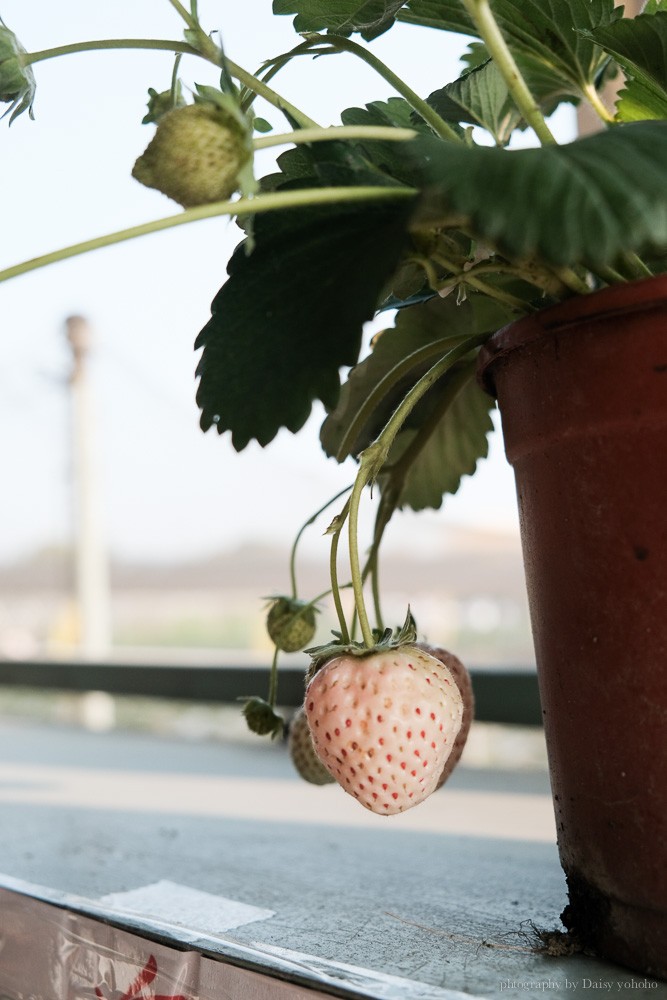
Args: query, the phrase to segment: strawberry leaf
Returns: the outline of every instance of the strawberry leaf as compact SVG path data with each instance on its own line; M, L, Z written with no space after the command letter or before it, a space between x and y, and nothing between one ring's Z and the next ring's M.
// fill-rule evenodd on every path
M592 267L613 264L625 252L659 249L667 244L667 187L664 176L664 164L667 160L667 122L648 121L623 124L566 145L508 151L496 148L466 147L421 137L408 144L407 156L413 153L422 161L429 161L423 181L425 189L423 209L426 218L434 213L476 233L479 238L515 259L535 258L555 267L583 264Z
M283 426L295 433L305 423L315 398L335 407L339 392L339 367L356 363L363 323L372 317L381 290L401 255L411 203L357 206L344 204L256 216L254 220L254 251L247 255L244 243L237 249L228 266L229 278L213 301L211 318L198 337L195 347L204 349L197 371L200 380L197 394L202 430L216 425L218 432L231 431L233 446L240 451L253 439L266 446Z
M620 94L617 106L617 117L623 121L631 121L667 118L667 9L656 9L655 13L641 15L632 20L623 20L584 33L596 42L618 62L629 77L626 87Z
M380 334L370 355L353 369L342 390L339 404L322 425L321 440L325 451L341 460L349 454L358 455L376 436L402 398L435 361L464 338L496 329L511 318L506 308L490 300L475 296L458 306L453 298L435 298L426 303L400 311L394 327ZM494 402L469 381L451 402L452 389L465 371L459 364L433 387L411 414L395 441L385 470L379 476L380 488L392 490L394 506L410 506L415 510L441 507L443 494L457 491L462 476L473 472L478 459L487 453L486 435L492 428L489 412ZM350 437L350 428L355 426L364 402L384 378L388 389L355 433ZM398 379L390 381L389 376L405 358L415 361ZM422 446L411 462L405 452L419 434ZM405 456L405 464L398 474L391 471Z
M610 23L621 16L621 11L614 8L614 0L494 0L492 12L530 84L539 79L541 89L580 98L588 87L593 86L608 57L591 38L582 34L578 29L591 29ZM400 20L474 36L478 33L459 0L410 0L398 16Z
M334 4L327 0L273 0L273 14L295 14L294 27L298 33L326 31L347 36L358 31L365 40L369 41L383 33L391 27L400 8L405 4L406 0L337 0Z

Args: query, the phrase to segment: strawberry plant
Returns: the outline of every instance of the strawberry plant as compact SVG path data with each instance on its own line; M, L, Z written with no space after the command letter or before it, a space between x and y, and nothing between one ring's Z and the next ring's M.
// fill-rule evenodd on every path
M243 711L255 731L277 735L284 728L276 707L278 651L300 649L313 639L316 601L330 593L340 625L333 644L312 651L316 668L308 689L309 719L324 766L369 806L374 793L350 772L352 743L328 747L326 735L354 728L355 753L379 754L380 740L402 739L389 753L400 762L378 801L384 813L413 804L438 785L468 705L442 655L416 650L414 628L385 630L381 612L378 556L386 527L397 510L438 508L486 454L493 402L475 380L477 353L492 333L510 321L571 297L665 272L667 265L667 0L649 0L634 19L609 0L343 0L273 0L275 16L294 16L295 44L290 51L268 56L254 75L234 61L221 42L200 22L196 1L166 0L184 22L182 38L79 41L43 51L28 51L4 23L0 24L0 99L9 105L10 122L34 106L39 62L88 50L160 50L177 55L169 88L150 90L146 123L156 132L129 174L184 206L185 211L19 263L0 272L0 281L102 246L213 216L235 216L244 233L195 347L202 352L197 369L201 428L229 435L237 451L254 441L267 446L282 427L298 433L318 400L326 410L320 438L326 455L359 465L351 494L331 523L331 587L317 599L304 601L296 592L274 598L267 623L275 648L268 700L249 699ZM342 53L366 63L382 89L342 112L340 125L316 122L276 89L276 77L294 60L336 59ZM464 73L425 96L418 93L377 56L372 43L399 21L424 31L465 36ZM598 130L566 144L557 143L548 118L561 104L586 105L598 119ZM425 729L375 729L383 698L424 712ZM182 57L213 63L220 71L220 88L185 85L179 76ZM359 537L359 504L373 486L379 499L368 557L361 563ZM352 620L345 614L338 577L338 548L345 528L354 601ZM366 715L338 715L328 694L343 676ZM416 785L402 779L408 744L434 751ZM254 152L284 145L273 173L256 178ZM363 355L363 323L386 313L387 327ZM259 96L287 120L280 134L253 110ZM603 99L613 77L620 81L613 109ZM424 698L429 676L440 692L434 704ZM533 138L526 149L512 143L518 132ZM410 693L402 686L412 673L420 678ZM366 584L372 587L373 613L366 608ZM363 733L363 719L373 720L373 733Z

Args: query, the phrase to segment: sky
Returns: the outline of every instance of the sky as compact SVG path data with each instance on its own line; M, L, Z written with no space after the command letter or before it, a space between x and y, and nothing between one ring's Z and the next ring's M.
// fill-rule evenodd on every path
M126 559L163 561L196 558L248 542L288 543L305 519L354 478L354 464L336 465L319 448L318 431L323 414L318 407L300 435L283 432L264 450L254 443L237 455L226 436L200 432L196 399L194 338L208 318L210 302L224 280L227 261L241 234L233 222L223 218L204 221L94 252L0 284L0 453L4 487L0 504L0 564L43 546L66 543L72 527L67 376L70 360L62 328L67 315L82 314L92 323L95 339L91 370L99 479L104 500L103 521L110 551ZM142 124L148 88L167 89L174 60L169 52L110 51L79 54L38 63L34 123L24 114L9 128L7 119L0 123L0 269L69 244L179 211L173 202L131 179L132 164L151 139L153 128ZM99 5L86 0L0 0L0 14L29 52L91 38L130 37L182 38L182 22L167 0L121 0ZM386 540L394 548L432 547L432 531L461 524L516 532L517 518L513 478L496 433L489 457L438 513L402 514ZM321 124L337 124L344 108L392 96L387 83L347 53L334 58L296 61L273 80L274 87ZM229 57L249 70L298 42L290 18L271 15L271 0L199 0L200 21L210 30L219 30ZM399 24L373 44L374 51L424 96L458 75L463 39ZM215 68L186 56L179 73L186 85L217 82ZM277 112L259 101L255 109L281 131L286 130ZM270 172L272 153L257 161L257 173ZM317 532L313 545L326 545Z

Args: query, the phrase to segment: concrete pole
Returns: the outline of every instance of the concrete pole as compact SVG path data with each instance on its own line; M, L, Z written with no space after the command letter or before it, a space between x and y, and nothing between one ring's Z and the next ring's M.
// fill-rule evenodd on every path
M65 331L73 356L73 365L70 377L72 478L74 523L75 579L79 647L81 658L88 660L100 660L108 657L111 645L110 590L109 568L102 521L102 505L98 482L97 451L93 421L93 408L87 366L91 345L91 330L87 321L81 316L70 316L65 322Z

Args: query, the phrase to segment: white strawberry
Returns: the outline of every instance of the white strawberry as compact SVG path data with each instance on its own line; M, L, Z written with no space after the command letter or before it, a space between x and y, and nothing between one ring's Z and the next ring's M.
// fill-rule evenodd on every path
M305 709L317 756L339 784L365 807L378 814L389 815L405 811L422 801L435 790L462 724L463 699L450 670L440 660L414 645L404 645L363 655L344 653L329 660L315 673L306 690Z
M470 674L464 665L454 654L443 648L420 643L418 647L440 660L450 671L460 691L463 702L463 715L461 727L456 737L452 751L446 761L436 787L440 788L449 777L460 759L464 749L474 715L474 696Z

